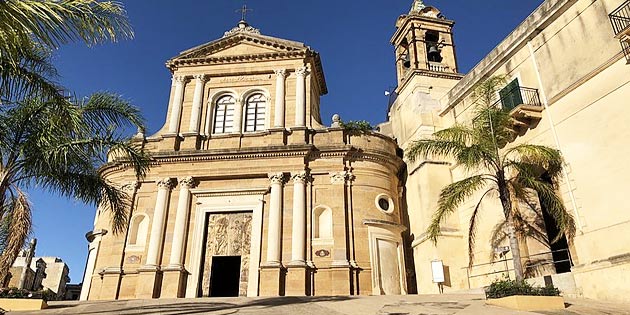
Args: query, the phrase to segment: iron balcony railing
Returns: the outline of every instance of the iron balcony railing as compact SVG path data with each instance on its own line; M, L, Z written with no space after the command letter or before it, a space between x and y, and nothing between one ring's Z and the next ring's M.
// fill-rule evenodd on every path
M500 91L500 98L496 101L494 105L507 109L511 110L520 105L542 106L539 95L537 89L517 86L509 91Z
M626 1L619 7L609 14L609 17L616 37L618 35L630 27L630 0Z
M622 51L623 49L624 54L628 64L630 64L630 41L621 41Z

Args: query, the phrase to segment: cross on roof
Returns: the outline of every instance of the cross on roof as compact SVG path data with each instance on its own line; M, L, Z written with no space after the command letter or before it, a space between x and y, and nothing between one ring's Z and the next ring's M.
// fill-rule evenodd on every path
M252 9L247 8L246 4L244 4L242 8L236 10L235 12L240 12L242 16L241 20L244 21L245 21L247 12L251 12L254 10Z

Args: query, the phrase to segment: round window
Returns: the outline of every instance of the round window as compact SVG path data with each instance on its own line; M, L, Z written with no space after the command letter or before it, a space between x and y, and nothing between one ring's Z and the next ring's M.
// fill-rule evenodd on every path
M394 204L392 198L385 194L381 194L376 197L375 202L376 206L379 210L389 214L393 213L394 209Z

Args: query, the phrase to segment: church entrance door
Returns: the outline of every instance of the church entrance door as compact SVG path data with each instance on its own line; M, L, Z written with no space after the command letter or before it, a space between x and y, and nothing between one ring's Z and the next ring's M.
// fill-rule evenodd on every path
M239 290L241 267L241 256L213 256L212 261L210 287L210 296L215 297L234 297L239 296Z
M249 268L251 241L251 232L252 212L211 213L207 215L205 250L202 260L203 264L200 296L247 296L247 291L249 276Z

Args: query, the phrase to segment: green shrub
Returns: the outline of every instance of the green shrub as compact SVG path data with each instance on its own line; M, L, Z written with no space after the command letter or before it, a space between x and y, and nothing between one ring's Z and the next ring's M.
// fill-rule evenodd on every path
M559 296L560 292L555 286L535 287L525 281L507 280L497 280L485 289L486 297L490 299L499 298L516 295L543 296Z
M31 291L23 289L19 289L15 287L10 288L0 288L0 298L19 299L42 299L46 301L55 300L57 299L57 295L52 291L48 289L37 291Z
M375 129L374 128L370 123L364 120L359 120L361 121L348 121L346 122L340 121L340 127L344 128L350 134L357 135L361 134L365 134L370 132Z
M13 298L17 299L24 298L32 298L32 294L29 290L19 289L15 287L10 287L12 288L1 288L0 291L0 298Z

